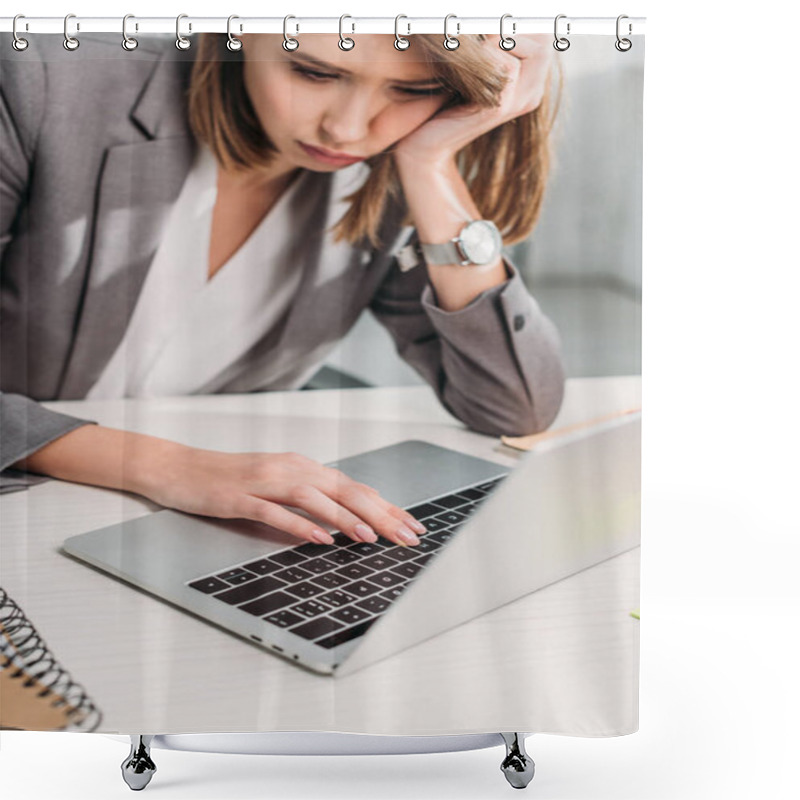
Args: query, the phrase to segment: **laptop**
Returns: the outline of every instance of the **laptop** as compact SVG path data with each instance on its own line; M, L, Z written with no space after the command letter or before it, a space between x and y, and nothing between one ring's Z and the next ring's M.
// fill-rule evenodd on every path
M513 471L500 464L418 440L408 440L326 464L378 490L386 499L406 509L426 526L418 546L401 547L380 536L376 543L357 543L340 531L333 533L334 545L300 542L296 537L262 523L197 516L169 509L65 539L62 552L170 603L295 664L324 675L346 675L639 545L640 538L640 479L641 411L543 441L521 456Z

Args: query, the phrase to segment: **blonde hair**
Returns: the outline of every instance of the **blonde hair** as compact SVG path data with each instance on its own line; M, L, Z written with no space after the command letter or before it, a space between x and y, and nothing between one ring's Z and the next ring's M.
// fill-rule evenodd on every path
M501 125L473 140L457 154L457 163L482 218L494 220L507 246L522 240L532 232L540 213L551 160L550 135L558 106L562 80L559 70L555 87L549 75L544 96L538 108ZM244 57L241 51L232 54L225 46L226 34L201 34L188 92L189 121L193 134L210 148L224 168L247 170L268 167L277 151L264 132L245 89L243 73ZM480 107L496 107L506 80L480 45L484 35L462 36L457 51L445 51L440 36L416 34L412 41L451 95L441 109L473 103ZM351 207L333 227L334 239L355 243L367 239L375 249L382 246L377 233L390 199L402 199L402 187L390 148L366 160L371 172L361 187L346 198ZM413 225L406 208L403 224Z

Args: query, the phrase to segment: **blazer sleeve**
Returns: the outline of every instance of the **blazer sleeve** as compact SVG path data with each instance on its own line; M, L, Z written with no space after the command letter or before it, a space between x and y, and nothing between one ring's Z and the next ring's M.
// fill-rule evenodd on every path
M438 307L424 262L406 273L394 265L371 301L370 308L377 319L392 334L398 354L431 385L444 407L472 430L490 435L526 435L544 430L554 421L563 400L565 377L558 332L524 284L515 265L504 255L508 279L501 284L484 291L465 307L453 312Z
M43 65L27 59L16 63L3 57L0 81L0 291L6 292L2 272L4 254L13 241L14 228L27 191L34 156L36 135L45 103L45 78ZM22 395L5 393L0 390L0 493L22 490L31 485L45 481L47 477L5 468L75 428L92 422L51 411L33 400ZM0 318L0 336L3 322Z

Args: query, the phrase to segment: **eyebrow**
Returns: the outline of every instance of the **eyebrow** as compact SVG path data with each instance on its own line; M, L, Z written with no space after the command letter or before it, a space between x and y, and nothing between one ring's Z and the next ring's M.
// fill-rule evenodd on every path
M298 53L291 56L291 60L302 60L321 69L336 73L349 75L353 73L348 70L332 65L306 53L300 54ZM408 80L393 80L392 83L410 86L424 86L441 85L439 78L426 78L428 79Z

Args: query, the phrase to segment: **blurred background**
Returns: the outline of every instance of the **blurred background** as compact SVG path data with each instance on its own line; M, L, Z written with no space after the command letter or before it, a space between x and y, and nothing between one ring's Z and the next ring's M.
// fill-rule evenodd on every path
M576 377L641 374L642 114L644 41L624 54L615 50L613 36L572 36L570 49L558 55L565 81L553 139L554 160L540 221L528 239L506 249L529 290L556 325L561 336L567 376ZM397 355L389 335L371 314L363 314L348 336L341 341L306 388L375 385L420 385L424 381Z

